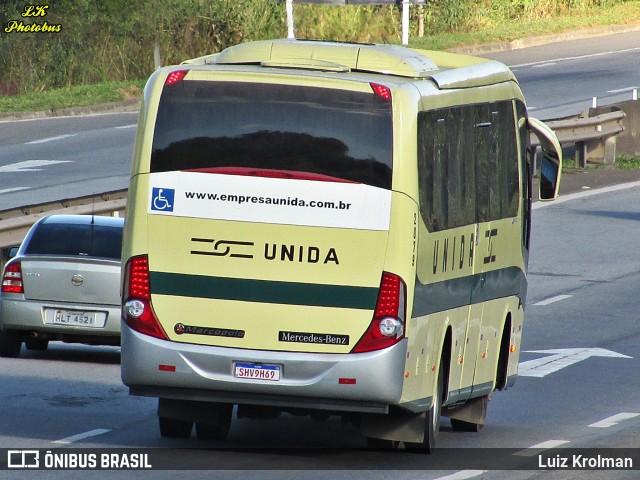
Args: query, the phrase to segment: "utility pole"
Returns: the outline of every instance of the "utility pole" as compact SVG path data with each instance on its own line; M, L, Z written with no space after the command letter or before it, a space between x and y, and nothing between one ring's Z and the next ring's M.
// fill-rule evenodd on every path
M402 45L408 45L409 41L409 16L410 0L403 0L402 5Z
M286 0L286 13L287 17L288 37L289 39L295 38L294 26L293 9L293 0Z

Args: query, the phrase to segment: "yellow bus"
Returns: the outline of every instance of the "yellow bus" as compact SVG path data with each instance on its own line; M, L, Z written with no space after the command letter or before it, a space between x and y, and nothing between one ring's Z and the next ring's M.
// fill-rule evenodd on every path
M126 216L123 255L122 379L133 395L157 397L161 436L190 437L194 424L199 438L225 439L234 411L239 418L273 416L286 412L324 418L334 414L359 424L370 445L429 452L435 447L441 416L449 416L455 430L478 430L485 422L488 395L511 385L517 374L526 293L533 169L530 133L538 135L543 148L539 198L549 201L557 195L562 162L560 145L551 129L527 115L524 97L512 72L504 64L479 58L386 45L287 40L244 43L214 54L155 71L147 83L139 118Z

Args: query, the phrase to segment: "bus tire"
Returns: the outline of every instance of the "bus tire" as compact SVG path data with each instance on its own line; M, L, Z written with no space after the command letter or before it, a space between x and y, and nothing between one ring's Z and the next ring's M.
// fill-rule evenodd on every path
M438 373L437 386L432 407L427 412L425 425L424 440L420 443L405 442L405 447L407 451L417 453L432 453L435 448L440 428L441 414L444 385L444 363L441 359Z
M216 424L196 421L195 425L197 437L202 440L213 440L224 441L227 437L230 429L232 418L233 404L219 404L215 406L218 411L218 420Z
M495 390L503 390L507 388L508 380L508 369L509 363L510 343L511 339L510 335L511 331L511 321L510 316L508 316L504 326L501 340L496 375L496 383Z
M367 448L375 450L391 450L396 449L399 445L398 441L382 439L371 437L367 437Z
M193 427L193 422L179 419L165 417L159 416L159 423L160 433L162 437L171 438L190 438Z
M451 426L454 431L465 432L473 432L477 433L483 428L483 424L474 423L451 418Z

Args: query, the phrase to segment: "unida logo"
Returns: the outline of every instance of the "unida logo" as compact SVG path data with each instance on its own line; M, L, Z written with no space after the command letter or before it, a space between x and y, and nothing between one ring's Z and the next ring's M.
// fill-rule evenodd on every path
M243 338L245 335L245 331L241 330L225 329L224 328L192 326L181 323L177 323L174 327L174 332L178 335L188 334L209 336L224 337Z

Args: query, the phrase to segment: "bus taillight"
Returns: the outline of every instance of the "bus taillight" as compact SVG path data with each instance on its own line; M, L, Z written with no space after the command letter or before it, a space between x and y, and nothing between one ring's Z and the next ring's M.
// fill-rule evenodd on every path
M353 354L383 349L398 343L404 337L406 309L406 285L400 276L383 271L376 307L372 321L365 333L353 350Z
M124 322L134 330L140 333L162 339L168 339L156 316L151 303L150 284L149 277L148 258L145 254L140 256L132 257L127 263L125 267L124 284L124 302L122 314Z
M391 91L389 87L375 83L371 82L370 85L374 93L378 96L385 100L391 100Z
M183 80L186 75L188 72L188 70L179 70L177 71L171 72L167 77L165 81L165 86L172 85L176 84Z

